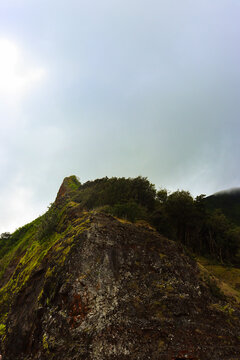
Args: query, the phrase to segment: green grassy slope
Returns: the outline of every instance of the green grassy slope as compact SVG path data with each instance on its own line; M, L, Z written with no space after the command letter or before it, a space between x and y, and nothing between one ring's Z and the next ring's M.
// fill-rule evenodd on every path
M88 227L90 214L79 208L79 204L72 201L68 201L60 207L53 204L45 214L29 224L19 229L6 240L0 243L0 282L1 286L0 293L0 335L4 335L6 321L9 308L16 294L22 291L26 285L37 272L43 270L43 264L46 271L45 276L46 279L54 272L55 268L63 266L67 255L71 249L74 238L80 233Z

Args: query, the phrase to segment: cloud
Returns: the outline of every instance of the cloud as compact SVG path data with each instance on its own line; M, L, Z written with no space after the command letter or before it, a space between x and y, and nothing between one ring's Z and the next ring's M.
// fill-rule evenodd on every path
M12 104L21 99L29 92L30 92L37 83L43 80L46 74L46 70L41 67L32 66L28 61L24 53L14 42L9 40L5 38L0 38L0 97L2 101Z
M194 195L213 192L240 184L240 171L238 165L240 154L239 140L240 54L238 47L240 28L238 16L240 5L237 0L212 0L181 1L175 0L130 1L125 0L77 1L13 0L0 2L0 34L4 34L0 39L0 192L1 197L0 222L10 225L12 212L12 221L18 218L17 212L36 215L53 200L64 176L75 174L83 181L105 176L146 176L158 186L164 186L172 190L179 188L190 190ZM18 199L15 208L14 197Z

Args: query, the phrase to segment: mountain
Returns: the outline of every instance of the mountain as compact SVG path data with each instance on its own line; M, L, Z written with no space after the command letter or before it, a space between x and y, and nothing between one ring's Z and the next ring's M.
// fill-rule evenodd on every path
M217 209L221 209L224 214L225 215L232 221L237 225L240 226L240 188L235 188L227 190L221 191L210 196L206 197L206 199L205 199L207 207L211 210Z
M99 201L107 196L106 178L104 184L104 191L98 195L98 200L92 198L93 190L96 196L100 181L81 185L75 176L64 179L55 201L44 215L10 235L5 234L0 241L0 328L3 359L10 360L71 360L137 360L202 359L211 360L238 359L240 351L240 293L216 278L203 266L190 257L182 244L165 238L145 221L130 222L102 212L101 206L96 210L86 210L86 202ZM139 193L135 188L136 184L141 185L138 178L133 181L135 190L132 202L133 209L144 213L147 207L151 208L151 187L140 185L144 188ZM116 188L116 196L124 193L125 182L121 180L121 191Z

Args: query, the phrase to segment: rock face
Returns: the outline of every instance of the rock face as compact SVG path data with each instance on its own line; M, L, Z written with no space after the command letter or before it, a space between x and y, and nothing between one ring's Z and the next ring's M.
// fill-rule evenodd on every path
M6 329L2 339L2 350L5 360L61 360L125 360L166 360L182 358L208 360L240 359L240 333L239 306L232 300L224 297L211 279L199 269L196 262L188 257L180 245L162 237L152 229L123 222L101 213L84 211L76 204L71 202L62 210L57 227L57 234L52 235L51 240L43 255L39 255L37 264L33 266L21 287L17 279L26 270L30 260L20 262L12 276L11 284L6 285L11 298L5 301L8 305ZM2 300L1 311L7 306Z

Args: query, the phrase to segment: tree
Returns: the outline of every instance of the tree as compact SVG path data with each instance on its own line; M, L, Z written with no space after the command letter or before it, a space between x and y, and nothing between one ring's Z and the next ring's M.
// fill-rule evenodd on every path
M180 191L178 190L168 196L166 204L166 211L169 218L174 229L174 234L176 239L180 241L186 245L189 245L190 241L190 235L193 225L196 214L193 197L191 195L188 191Z
M166 189L160 189L157 193L156 195L157 199L161 204L165 204L167 200L168 196L168 190Z

